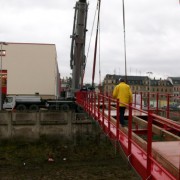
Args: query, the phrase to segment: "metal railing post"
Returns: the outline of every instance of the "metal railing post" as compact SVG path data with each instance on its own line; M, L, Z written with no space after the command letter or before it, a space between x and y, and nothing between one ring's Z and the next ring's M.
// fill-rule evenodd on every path
M87 96L88 96L87 99L88 112L89 116L90 114L90 93L88 91Z
M156 100L156 113L159 114L159 102L158 104L159 100L159 93L157 93Z
M96 94L97 93L93 92L93 116L96 120Z
M82 92L83 95L81 101L81 103L84 107L86 98L86 93L84 92Z
M169 104L170 106L170 94L167 94L167 117L169 120L169 114L170 108Z
M99 92L97 98L98 96L98 120L100 123L100 94Z
M140 92L141 98L141 110L142 108L142 104L143 100L142 97L142 92Z
M152 113L149 109L148 114L148 130L147 145L147 177L148 179L151 175L151 161L152 145L152 134L153 136L152 131L152 122L153 120Z
M102 120L103 130L104 128L104 110L105 108L104 105L105 107L104 102L104 98L105 98L103 94L102 105Z
M131 155L131 151L132 137L132 103L130 103L129 106L129 110L128 125L128 156Z
M86 101L85 102L86 110L88 113L88 93L86 93Z
M110 121L111 111L110 107L111 101L111 99L108 95L108 132L110 132Z
M99 116L98 115L98 93L95 93L95 108L96 118L97 120Z
M91 103L91 116L93 116L93 95L91 91L90 95L91 93L91 99L90 97Z
M86 95L86 110L89 115L89 97L88 99L89 94L87 92Z
M116 136L117 142L119 139L119 127L120 121L119 123L120 118L119 107L119 99L117 99L116 104L116 109L117 113L116 114Z
M148 107L147 106L149 112L150 108L150 92L148 92L148 105L147 103Z

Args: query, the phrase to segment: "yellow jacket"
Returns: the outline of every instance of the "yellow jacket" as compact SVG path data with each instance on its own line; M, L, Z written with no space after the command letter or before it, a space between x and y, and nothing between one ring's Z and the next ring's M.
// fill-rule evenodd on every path
M123 107L127 106L121 103L123 103L127 104L132 103L132 98L133 100L132 96L132 92L129 86L130 85L125 84L127 83L122 82L120 83L116 86L115 87L113 91L113 98L119 99L119 101L122 102L118 105L120 106L125 106Z

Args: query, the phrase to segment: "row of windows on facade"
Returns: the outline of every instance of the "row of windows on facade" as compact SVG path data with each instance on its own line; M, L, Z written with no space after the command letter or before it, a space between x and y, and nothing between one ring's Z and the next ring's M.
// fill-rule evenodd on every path
M161 81L149 80L151 81L148 80L146 81L128 81L127 84L131 85L135 84L136 85L149 85L150 84L152 86L170 86L171 84L170 83L166 81L164 82L165 81ZM104 83L107 84L118 84L118 81L116 80L105 80Z
M158 88L150 87L150 90L153 92L164 92L169 93L167 92L172 92L172 88ZM131 90L134 91L148 91L149 89L149 87L145 87L135 86L131 86ZM105 90L108 91L113 91L113 90L115 86L105 86Z
M165 94L172 94L173 92L172 93L172 88L164 89L157 89L151 88L153 89L150 89L151 93L157 93L157 92L161 93L165 93L164 94L160 94L159 98L160 97L164 99L168 98L167 97ZM113 85L110 89L108 85L107 87L106 85L104 93L107 94L112 94L114 87ZM138 87L134 88L131 88L133 93L137 92L135 91L139 92L144 90L142 89L138 89ZM151 98L156 98L156 94L151 94L150 97ZM174 95L174 99L176 96L177 98L179 97L179 93L175 94L172 95ZM145 89L148 93L149 89L149 88L145 88L144 91ZM177 99L174 100L174 102L178 101L179 103L179 100ZM143 94L143 97L147 96L145 95L147 94Z
M180 91L180 87L174 87L174 91Z

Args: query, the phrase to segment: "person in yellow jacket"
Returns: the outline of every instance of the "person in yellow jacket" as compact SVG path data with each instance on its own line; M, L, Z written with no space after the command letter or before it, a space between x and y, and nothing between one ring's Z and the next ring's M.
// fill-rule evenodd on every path
M120 81L121 82L117 85L115 87L113 91L113 98L119 99L120 104L119 102L120 119L120 124L123 126L125 126L124 116L126 107L127 104L132 103L133 98L132 96L132 92L130 88L130 86L125 83L124 79L121 78Z

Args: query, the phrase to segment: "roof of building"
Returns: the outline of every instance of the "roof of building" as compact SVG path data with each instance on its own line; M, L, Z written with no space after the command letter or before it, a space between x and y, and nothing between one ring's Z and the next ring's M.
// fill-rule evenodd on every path
M173 85L180 85L180 77L168 77L168 78L171 82Z
M34 43L20 42L4 42L8 45L9 44L13 44L26 45L54 45L56 44L50 43Z
M110 79L114 79L119 80L121 78L126 79L126 76L122 75L114 75L116 74L113 75L107 74L105 78ZM148 76L127 76L127 80L141 80L148 79Z
M180 78L173 78L173 80L167 79L164 80L160 78L161 79L151 79L147 76L127 76L127 83L131 85L143 85L145 81L150 80L151 87L152 86L171 86L173 85L172 81L176 82L177 83L179 82L180 84ZM126 77L123 75L115 75L115 74L113 75L107 74L105 78L106 79L111 79L116 81L116 83L119 83L120 78L122 78L126 80Z

